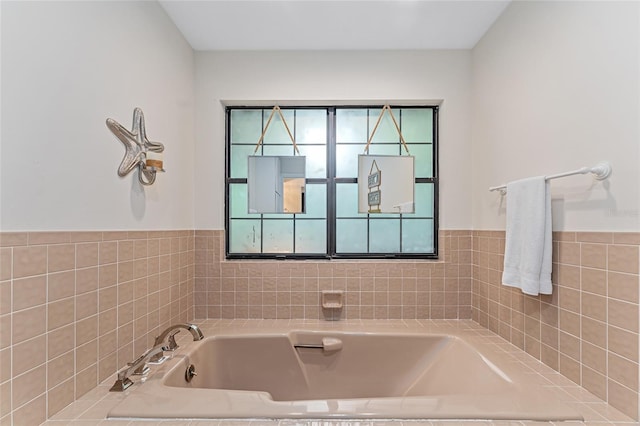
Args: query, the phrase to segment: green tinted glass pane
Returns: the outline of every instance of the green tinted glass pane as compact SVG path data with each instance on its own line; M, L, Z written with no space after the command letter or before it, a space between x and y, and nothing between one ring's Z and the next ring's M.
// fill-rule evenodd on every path
M272 214L263 214L263 218L268 219L289 219L293 220L294 216L293 214L283 213L274 213Z
M434 185L430 183L419 183L415 185L414 189L415 203L415 213L414 217L420 217L433 218L434 204Z
M261 241L261 237L260 220L232 220L230 222L229 236L230 242L230 253L260 253Z
M367 253L367 223L366 219L338 219L336 222L336 251L339 253Z
M245 145L231 145L231 177L236 178L247 178L248 156L254 155L253 154L255 146Z
M326 184L311 184L307 183L306 186L305 197L306 209L305 218L326 218L327 203Z
M433 118L433 109L402 109L401 114L401 128L404 139L407 143L418 142L433 142L433 132L432 128Z
M336 145L336 177L344 178L347 177L357 178L358 172L358 155L363 154L364 150L365 144L359 145Z
M369 214L371 218L397 218L400 216L396 213L371 213ZM404 213L407 214L411 214L409 213Z
M262 148L263 156L294 156L294 149L292 144L288 145L287 144L281 145L268 145L264 144Z
M262 118L261 120L262 110L253 110L235 109L231 111L231 143L257 143L262 133Z
M306 157L306 178L327 178L326 163L326 147L324 146L299 145L298 147L301 155Z
M399 252L400 248L400 219L370 219L369 251L372 253L388 253Z
M293 253L293 220L263 220L263 253Z
M296 222L295 239L296 245L295 249L296 253L326 253L326 220L300 220Z
M372 139L372 143L379 142L400 142L399 134L388 111L385 111ZM369 112L369 135L372 134L379 117L382 109L371 109ZM399 124L399 110L395 109L391 109L398 124Z
M417 178L426 178L433 177L433 169L432 144L408 144L410 152L415 158L415 174Z
M229 184L230 218L259 218L260 214L248 214L248 188L247 184Z
M305 144L309 143L316 144L322 144L326 143L327 123L327 110L296 110L295 133L295 139L297 144Z
M336 217L366 217L366 214L358 214L358 187L357 183L348 183L344 184L336 184Z
M433 221L428 219L403 219L402 224L402 253L434 253L434 248Z
M369 155L393 155L395 156L403 154L406 155L406 152L400 143L392 144L388 144L378 143L376 144L372 143L369 148Z
M291 139L279 114L276 112L273 117L265 134L264 143L282 143L291 142ZM293 135L294 129L294 110L284 110L283 108L282 113L290 130ZM272 110L263 110L264 120L265 126L266 126L268 119L271 114Z
M336 139L337 143L348 143L352 142L359 143L366 143L368 138L367 127L367 109L336 109Z

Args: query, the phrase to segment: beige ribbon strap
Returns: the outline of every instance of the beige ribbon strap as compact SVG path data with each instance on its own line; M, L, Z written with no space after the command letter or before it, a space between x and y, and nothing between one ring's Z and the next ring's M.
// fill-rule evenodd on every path
M388 111L390 116L397 131L399 135L401 142L405 149L408 155L409 154L409 150L407 145L401 132L401 130L397 122L389 104L388 104L383 107L376 123L372 131L367 143L365 147L365 154L369 155L368 154L369 147L372 142L373 138L382 119L385 111Z
M295 152L300 155L297 145L293 136L279 106L274 106L268 119L264 129L258 141L254 151L254 155L258 150L263 142L265 135L275 113L278 112L279 115L292 142Z

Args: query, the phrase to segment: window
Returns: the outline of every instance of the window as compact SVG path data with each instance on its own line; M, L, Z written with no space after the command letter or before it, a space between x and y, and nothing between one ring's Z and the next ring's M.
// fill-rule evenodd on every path
M272 111L271 107L226 107L226 254L230 258L436 258L438 221L437 136L438 108L433 106L393 106L391 110L402 132L410 153L415 159L414 214L358 213L358 155L363 153L383 107L337 107L281 107L282 114L296 142L300 155L306 157L305 211L299 214L250 213L248 206L248 156L294 156L294 147L279 115L275 113L258 150L254 152ZM389 114L385 114L376 131L369 149L369 155L406 155L398 133Z

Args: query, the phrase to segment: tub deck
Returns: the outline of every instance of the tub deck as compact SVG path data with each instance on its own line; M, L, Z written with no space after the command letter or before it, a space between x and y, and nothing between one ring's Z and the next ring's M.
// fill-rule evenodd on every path
M204 341L191 343L183 336L181 347L170 361L156 367L144 383L137 382L108 414L110 419L287 419L458 419L554 421L583 420L583 415L571 404L567 404L552 385L546 386L524 361L521 351L471 321L329 322L307 321L237 321L203 324ZM344 340L344 348L336 353L324 353L311 349L293 349L295 343L315 343L325 335ZM184 371L189 364L195 364L199 375L191 384L184 381ZM370 342L363 345L353 341L364 338Z

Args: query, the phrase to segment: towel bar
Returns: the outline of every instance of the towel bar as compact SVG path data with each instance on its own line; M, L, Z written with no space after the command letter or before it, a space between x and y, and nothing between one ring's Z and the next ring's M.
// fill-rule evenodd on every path
M599 163L592 167L583 167L577 170L546 176L545 179L549 180L569 176L580 174L585 174L590 173L594 174L595 179L599 180L603 180L608 178L612 172L612 168L609 162L604 161ZM506 194L506 184L497 186L491 187L490 186L489 191L500 191L503 195Z

